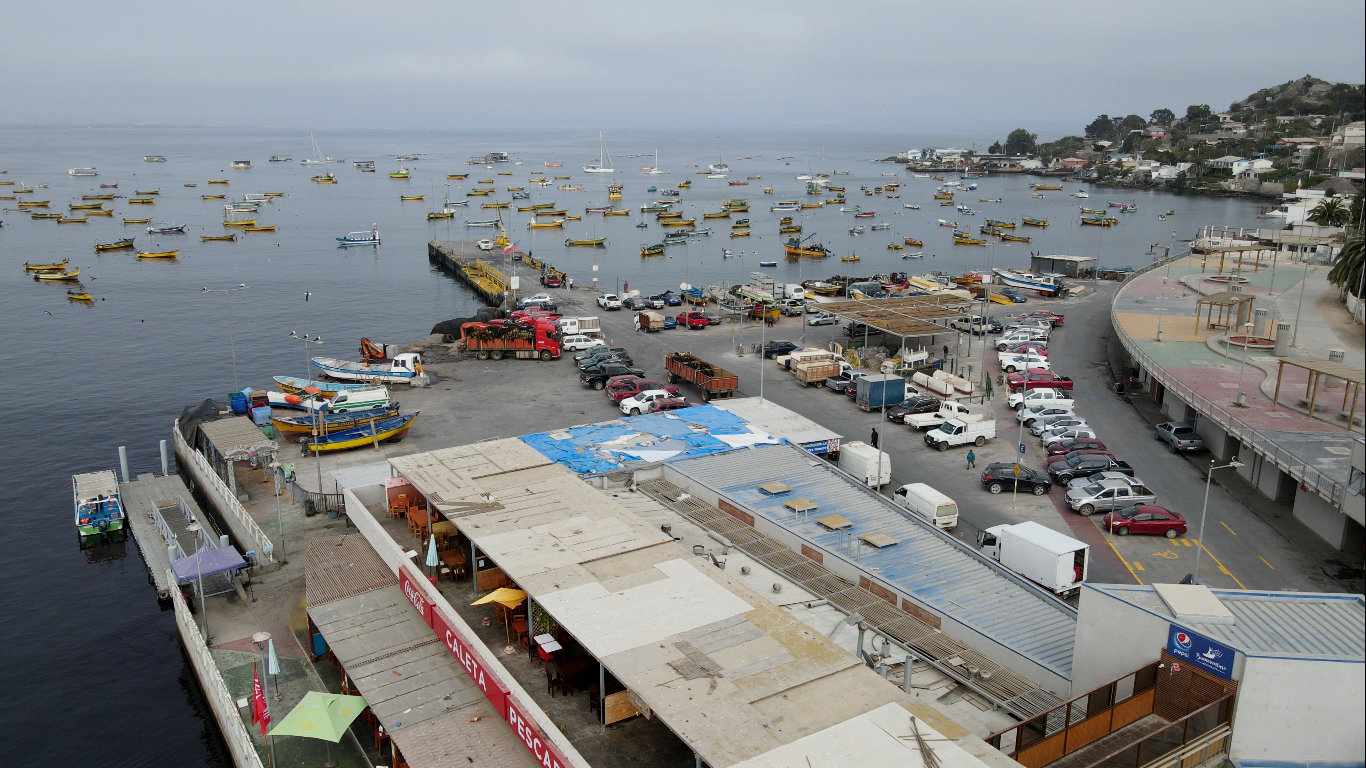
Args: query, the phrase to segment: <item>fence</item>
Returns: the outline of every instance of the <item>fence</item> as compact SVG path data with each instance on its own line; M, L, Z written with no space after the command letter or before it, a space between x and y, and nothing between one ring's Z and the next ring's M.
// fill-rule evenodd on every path
M1116 337L1135 364L1147 371L1152 379L1199 411L1203 417L1213 422L1227 433L1269 460L1282 471L1294 479L1306 490L1312 491L1339 508L1343 498L1343 486L1306 463L1292 452L1259 433L1257 429L1246 423L1228 408L1211 400L1173 377L1140 348L1126 332L1115 316L1119 294L1118 290L1111 307L1112 323ZM1130 276L1129 281L1169 263L1168 259L1161 259L1136 271Z
M201 684L201 688L219 726L222 735L233 757L234 765L240 768L263 768L263 764L254 742L238 713L235 698L222 678L187 604L178 589L170 589L170 593L177 626L187 655ZM167 570L166 577L168 583L175 584L175 575Z
M197 482L208 491L215 495L216 506L232 531L243 539L238 543L255 552L255 563L260 564L275 563L274 548L267 535L260 528L237 499L236 495L221 479L202 455L184 440L177 420L172 430L177 457L182 458Z

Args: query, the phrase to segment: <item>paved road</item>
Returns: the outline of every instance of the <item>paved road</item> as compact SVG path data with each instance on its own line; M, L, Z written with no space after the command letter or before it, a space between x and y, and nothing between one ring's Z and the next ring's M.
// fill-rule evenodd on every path
M1119 456L1133 464L1162 502L1187 516L1193 530L1174 542L1160 537L1110 537L1100 530L1099 517L1085 518L1066 510L1060 489L1045 497L989 495L980 486L980 468L992 461L1011 461L1015 458L1016 424L999 385L992 403L1001 435L977 451L978 470L967 469L964 448L941 453L924 446L922 434L858 409L852 402L823 388L805 388L772 363L746 351L762 338L795 340L815 347L840 338L839 326L806 327L802 318L784 318L773 328L728 324L697 331L675 330L635 335L631 312L600 312L589 290L553 291L565 315L598 315L613 343L627 347L647 374L663 378L662 357L668 351L687 350L740 374L741 395L763 396L853 440L867 441L876 427L891 463L893 480L886 493L907 482L927 482L958 500L962 514L955 536L972 543L978 530L1001 523L1034 520L1092 544L1091 582L1175 582L1195 570L1196 543L1207 456L1175 457L1152 437L1151 424L1162 419L1151 407L1133 406L1111 393L1107 353L1109 302L1115 286L1103 283L1098 292L1069 300L1030 303L1064 312L1068 319L1050 349L1057 370L1074 378L1079 409ZM621 415L601 393L580 386L569 362L541 363L530 361L477 362L472 360L429 366L439 377L434 389L456 393L497 382L504 396L481 402L478 415L465 407L424 410L424 432L446 445L457 432L470 441L608 420ZM1201 580L1211 585L1254 589L1341 590L1319 567L1316 551L1301 552L1304 542L1280 533L1285 520L1270 526L1217 484L1212 485L1200 569ZM948 331L928 343L967 355L966 337ZM1042 448L1025 432L1027 466L1042 466ZM974 340L971 364L980 371L981 343ZM409 448L427 449L421 437ZM684 393L695 400L697 393L684 384ZM994 351L987 360L995 372ZM1003 319L1008 307L994 310Z

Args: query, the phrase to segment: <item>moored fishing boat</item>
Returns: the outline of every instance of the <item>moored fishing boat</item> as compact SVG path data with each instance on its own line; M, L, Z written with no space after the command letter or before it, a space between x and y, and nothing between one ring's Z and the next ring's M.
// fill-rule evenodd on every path
M50 271L32 272L34 279L40 281L63 282L75 282L79 281L80 268L66 271Z
M1036 191L1062 191L1062 185L1052 185L1037 183L1032 185L1032 188Z
M273 232L277 230L277 225L250 225L243 228L245 232Z
M789 239L784 245L785 254L789 257L818 258L823 258L833 254L822 244L818 243L805 245L795 237Z
M366 425L353 428L334 431L318 437L310 437L303 445L303 453L339 451L368 446L378 442L398 441L403 438L419 414L415 412L409 415L400 415L372 422Z
M906 245L914 247L923 247L924 245L923 241L919 239L910 237L905 237L902 242Z
M1027 226L1042 227L1047 227L1049 223L1047 219L1034 218L1030 217L1022 217L1021 221L1023 225Z
M556 219L546 222L539 222L535 220L528 222L528 228L531 229L556 228L562 228L564 223L564 219Z
M70 301L89 303L93 302L93 296L88 292L82 291L68 290L66 298Z
M36 264L25 262L24 267L26 272L59 272L64 271L68 268L69 260L65 260L59 262L40 264Z
M956 234L955 235L952 242L957 245L985 246L987 241L981 238L975 238L966 235L960 236Z
M358 231L350 232L343 236L336 239L340 247L359 246L378 246L381 242L380 234L377 228L366 231Z
M328 357L313 357L311 363L330 378L345 381L408 383L416 381L424 381L428 378L424 372L420 355L416 353L399 353L388 363L369 364L361 362L346 361Z
M999 238L1004 242L1017 242L1026 243L1031 242L1031 237L1027 236L1022 236L1006 233L1002 233Z
M247 227L256 225L257 219L253 218L252 219L232 220L222 222L223 226L228 227Z
M851 255L840 257L841 262L857 262L861 260L860 256L856 254L851 254Z
M185 225L159 225L155 226L149 226L146 230L148 234L184 234Z
M747 237L751 236L751 229L738 229L737 230L733 230L729 233L731 238Z
M607 237L600 238L578 239L568 238L564 241L566 247L604 247L606 244Z
M650 245L642 245L640 248L640 255L643 257L659 255L663 253L665 249L665 245L662 242Z
M107 243L99 243L95 244L94 248L96 252L101 252L125 249L134 247L134 242L135 238L125 238Z
M150 218L131 219L126 218L122 220L124 225L142 225L149 224L151 220Z
M201 236L201 242L222 241L231 242L235 242L236 238L236 234L227 234L225 235L209 235Z
M111 193L109 194L81 195L81 199L87 201L112 201L115 196Z
M271 422L280 434L311 434L315 426L325 435L340 431L364 427L375 422L393 418L399 415L399 405L395 402L386 407L381 406L365 411L342 413L324 413L312 415L272 417Z
M425 199L425 195L400 195L400 201L420 201Z
M147 252L137 252L137 259L148 259L171 260L177 259L178 255L178 250L171 250L169 251Z
M88 220L85 216L80 217L59 217L56 221L60 224L88 223Z
M442 211L438 212L429 212L425 215L428 220L446 219L451 219L454 215L454 211Z
M73 475L74 523L80 536L85 537L116 533L123 530L126 517L122 504L116 474L111 470L100 471Z

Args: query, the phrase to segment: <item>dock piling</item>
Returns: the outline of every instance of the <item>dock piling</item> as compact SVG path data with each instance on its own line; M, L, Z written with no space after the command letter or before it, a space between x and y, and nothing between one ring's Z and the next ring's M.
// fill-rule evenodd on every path
M169 468L167 448L167 442L164 438L159 441L159 452L161 463L161 467L162 475L165 476L169 474Z
M118 450L119 460L122 482L127 483L130 479L128 466L127 451L125 446L119 446Z

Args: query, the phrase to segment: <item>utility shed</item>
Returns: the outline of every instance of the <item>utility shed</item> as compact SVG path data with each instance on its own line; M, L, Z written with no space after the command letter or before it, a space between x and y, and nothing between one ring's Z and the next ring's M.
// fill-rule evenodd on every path
M1070 690L1076 615L1072 608L962 543L857 484L827 464L789 445L759 446L722 455L678 458L666 465L665 478L798 552L803 553L855 584L866 584L894 606L904 606L936 629L1051 692L1065 694ZM811 501L817 512L797 512L785 503L794 497ZM852 525L830 528L818 520L835 511ZM792 489L781 495L766 494L758 485L777 481Z
M1361 723L1366 720L1366 605L1362 595L1212 590L1202 585L1082 585L1076 647L1077 660L1074 693L1090 690L1158 660L1181 667L1161 674L1191 674L1210 684L1237 690L1228 755L1241 764L1363 764Z
M1098 260L1094 257L1066 255L1041 255L1031 256L1030 271L1040 274L1060 274L1074 278L1083 278L1093 276Z

